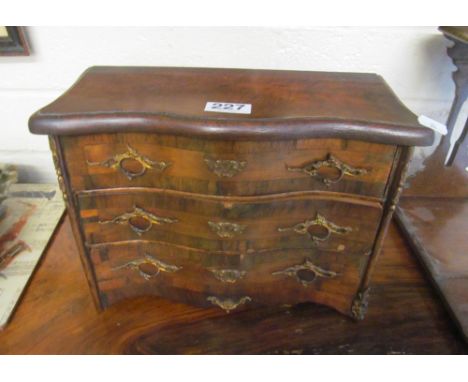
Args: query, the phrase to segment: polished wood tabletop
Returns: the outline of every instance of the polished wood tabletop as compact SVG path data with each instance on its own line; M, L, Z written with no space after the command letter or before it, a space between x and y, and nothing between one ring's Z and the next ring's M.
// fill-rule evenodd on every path
M73 237L68 217L65 216L10 323L0 335L0 353L5 354L468 354L468 347L464 343L395 225L391 226L373 278L368 315L362 322L356 322L328 308L312 304L305 304L292 307L268 307L227 314L216 309L202 309L153 297L121 302L100 314L95 310Z

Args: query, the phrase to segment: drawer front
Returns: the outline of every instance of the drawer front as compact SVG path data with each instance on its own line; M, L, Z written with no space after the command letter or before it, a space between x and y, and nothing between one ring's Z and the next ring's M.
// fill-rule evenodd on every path
M319 190L355 194L379 198L383 196L395 153L395 146L334 139L322 139L276 142L238 142L212 141L166 136L138 134L117 134L61 138L72 187L75 191L121 187L144 187L168 189L200 194L250 196L290 192Z
M368 257L364 254L349 254L324 252L317 250L272 251L244 256L210 254L181 247L164 244L138 242L130 244L115 244L96 246L91 249L91 258L94 266L101 297L105 305L110 305L125 298L147 295L155 295L204 306L216 306L227 311L241 309L252 305L278 303L292 304L307 301L312 301L332 306L343 312L348 312L352 299L357 291Z
M273 249L318 248L331 251L348 252L370 251L372 247L381 216L381 207L376 203L354 202L350 199L303 196L302 197L226 198L222 200L218 198L199 198L160 191L122 190L123 191L83 193L79 195L80 214L86 241L89 245L114 242L141 240L170 243L211 252L247 253Z

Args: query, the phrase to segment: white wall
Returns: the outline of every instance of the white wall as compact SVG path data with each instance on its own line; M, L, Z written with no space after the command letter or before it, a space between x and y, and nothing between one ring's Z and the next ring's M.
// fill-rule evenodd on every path
M329 27L315 27L298 29L237 27L209 28L136 27L132 28L108 27L96 28L30 27L27 32L34 52L30 57L0 57L0 161L20 164L20 181L53 182L55 177L46 137L29 135L27 124L28 117L39 108L50 102L67 89L87 67L95 65L193 66L361 72L374 72L383 76L405 104L417 114L425 114L444 123L455 91L450 73L455 69L446 53L446 47L451 44L433 27Z

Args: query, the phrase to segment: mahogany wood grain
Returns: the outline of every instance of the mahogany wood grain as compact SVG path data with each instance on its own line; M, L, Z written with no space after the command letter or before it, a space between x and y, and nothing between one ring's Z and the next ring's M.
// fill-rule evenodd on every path
M54 155L59 181L67 199L76 240L80 242L80 255L99 307L108 306L124 297L153 294L188 302L214 303L226 310L263 303L313 301L329 305L358 319L363 319L367 306L368 284L399 194L410 147L416 144L430 144L433 132L419 125L414 114L405 108L379 76L366 74L175 68L90 68L72 88L56 101L31 117L30 126L32 133L47 133L58 146ZM242 288L205 287L203 272L186 269L180 279L175 264L164 265L158 260L137 260L143 255L138 247L148 243L152 245L169 244L175 247L159 247L162 258L181 248L203 251L215 259L225 255L242 257L241 266L258 256L271 261L258 267L258 287L251 282ZM108 248L123 243L122 252L136 251L128 266L146 279L152 276L142 268L156 268L170 274L159 277L157 285L135 282L135 275L110 277L109 272L122 257ZM249 102L254 106L251 114L206 113L204 106L207 101L221 101L220 96L229 98L229 102ZM93 255L97 247L112 254L98 272L99 257ZM273 282L271 276L276 265L281 265L288 280ZM316 285L307 284L316 276L334 279ZM300 288L290 280L300 274L299 284L309 286L310 292ZM316 261L329 268L314 265L311 261ZM323 252L325 258L314 258Z
M322 248L330 250L367 252L371 250L382 213L381 207L375 202L371 207L350 201L346 202L338 198L328 199L322 196L299 196L292 199L275 196L269 200L233 201L226 199L219 201L175 195L170 192L156 192L125 189L121 190L78 195L81 222L86 242L91 244L143 239L167 242L210 251L243 252L283 248ZM142 227L149 228L148 232L138 233L132 229L131 220L123 223L112 223L115 218L134 211L135 206L157 217L173 219L170 223L153 224L150 229L148 224L141 222ZM311 226L309 234L294 232L294 226L309 221L314 221L319 215L335 225L347 230L344 234L331 231L328 239L326 230L317 223ZM243 228L241 233L233 233L233 237L220 237L209 223L233 223ZM312 236L321 240L314 243Z
M374 74L235 69L140 67L94 67L88 69L71 89L53 103L33 115L30 121L30 130L37 134L60 135L84 135L100 133L139 132L203 137L207 139L266 140L306 138L334 138L378 142L391 145L430 145L433 139L433 131L420 126L415 115L405 108L381 77ZM252 114L205 113L205 104L210 101L220 102L251 103Z
M428 152L432 154L424 158L424 150L422 159L416 158L410 163L409 175L405 186L404 197L424 197L443 196L449 198L466 198L468 195L468 185L467 176L468 172L464 169L468 166L468 139L465 138L464 149L459 150L456 160L451 166L444 166L444 162L450 145L450 138L444 140L435 148Z
M249 254L274 249L292 250L309 248L312 254L317 250L362 255L366 258L353 274L361 277L369 273L362 268L374 263L380 248L373 243L383 216L389 216L390 203L383 212L382 203L393 183L402 176L393 169L399 165L396 147L359 142L349 142L342 140L307 140L276 142L247 142L205 141L186 138L145 136L147 141L154 140L155 147L144 145L145 135L125 133L112 136L98 135L76 138L60 137L61 152L66 156L63 160L67 182L74 203L73 207L80 218L80 236L76 240L85 240L88 246L105 243L136 242L141 239L157 243L167 243L211 252L213 257L222 254ZM136 144L133 140L147 148L143 158L147 158L149 151L158 156L165 143L183 149L177 156L161 159L176 168L175 160L185 163L196 172L206 155L223 152L235 152L235 157L223 159L244 160L237 153L249 153L263 163L263 171L253 171L250 191L253 196L218 196L219 191L203 194L208 190L190 186L187 191L143 187L111 188L118 186L106 179L101 190L74 190L74 174L89 170L89 163L99 162L102 158L85 158L83 147L91 147L97 143L99 150L108 146L102 142L125 144L130 151L128 143ZM287 161L277 170L273 150L279 154L284 151L285 158L293 158L296 151L308 156L316 150L327 157L337 151L361 163L363 156L373 166L365 168L364 172L370 173L369 183L354 180L352 175L345 174L339 182L330 184L330 190L312 188L306 192L297 191L290 179L285 179L284 193L271 194L275 189L264 189L262 182L255 181L255 177L277 178L286 172ZM83 255L85 265L91 268L92 281L99 296L100 307L108 306L126 296L136 296L149 293L201 305L207 305L207 298L240 301L253 297L219 292L210 296L196 289L199 274L185 272L184 288L162 283L156 288L148 285L142 287L131 281L125 284L122 279L105 284L106 294L101 293L94 263L88 248ZM334 294L300 293L288 288L277 299L273 294L274 287L256 288L255 303L296 302L308 299L329 305L344 313L360 318L364 317L366 304L362 296L368 289L362 282L358 292L358 281L340 291L336 288ZM227 237L214 229L218 225L229 225L242 232ZM320 218L335 228L326 228L314 223L306 232L297 226ZM204 154L184 161L186 153L201 150ZM75 154L82 158L74 168ZM322 176L336 178L336 174L330 175L325 172ZM148 213L155 222L149 225ZM137 210L147 217L135 216ZM164 171L160 178L167 179L168 175ZM310 175L300 175L310 182ZM196 184L190 177L187 184ZM134 173L140 173L139 169L130 169ZM289 267L301 265L290 263ZM256 145L260 151L255 153Z
M395 146L339 139L310 139L262 142L254 141L218 141L162 135L134 134L102 134L74 137L62 137L61 140L73 190L98 189L111 187L152 187L196 193L223 195L259 195L298 191L318 190L362 195L372 197L382 198L395 152ZM130 179L118 168L111 168L97 164L129 151L129 147L144 156L155 161L171 164L161 172L157 168L149 169L142 175ZM326 185L322 178L338 179L339 173L336 169L324 167L320 169L319 176L314 177L304 173L288 171L287 167L301 168L310 163L326 160L330 154L345 164L357 169L364 169L365 173L353 176L345 175L340 181ZM232 160L245 163L246 167L230 176L219 176L207 167L206 160ZM134 172L142 171L138 163L134 163Z
M397 212L397 217L403 233L428 273L436 289L441 295L449 312L454 318L466 341L468 342L468 322L466 318L468 314L468 291L466 287L468 283L468 271L467 244L466 235L468 231L468 204L466 200L457 198L403 198Z
M373 291L367 320L356 322L323 306L311 304L303 304L293 307L267 307L226 314L216 309L203 309L158 298L146 297L121 302L101 313L96 312L78 256L70 225L68 216L55 235L9 325L0 334L0 354L468 354L468 348L463 342L424 277L417 262L394 226L390 227L371 285Z
M212 254L187 248L146 242L132 242L107 245L94 246L91 250L91 258L95 266L99 289L104 307L126 298L151 295L167 296L201 306L213 306L209 301L210 295L222 299L233 298L238 299L248 295L249 303L236 309L272 304L290 304L308 301L314 301L328 305L350 316L351 305L360 283L361 276L367 264L369 252L360 253L338 252L305 249L264 251L257 253L231 255L221 254ZM289 268L304 265L307 261L320 269L318 274L304 270L295 275L280 273ZM227 283L225 279L217 277L215 271L242 272L239 277L233 278ZM156 267L149 267L151 259L173 268L170 272L158 271ZM133 263L146 265L142 274L138 266L127 266Z

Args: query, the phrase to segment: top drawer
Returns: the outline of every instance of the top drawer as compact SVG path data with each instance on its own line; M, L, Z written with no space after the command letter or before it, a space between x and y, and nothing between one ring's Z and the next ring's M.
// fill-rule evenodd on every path
M104 134L74 137L61 137L66 162L72 187L75 191L121 187L151 187L203 194L249 196L302 191L329 191L381 198L385 189L397 147L365 142L334 139L311 139L273 142L225 141L204 140L152 134L130 133L125 134Z

